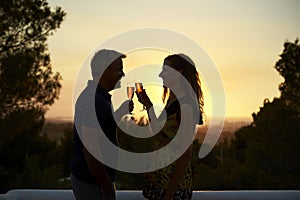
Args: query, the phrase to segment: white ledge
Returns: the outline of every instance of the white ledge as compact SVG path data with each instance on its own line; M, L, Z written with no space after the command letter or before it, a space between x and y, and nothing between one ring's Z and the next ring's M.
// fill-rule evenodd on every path
M300 200L300 190L235 190L228 190L226 191L194 191L193 196L193 200L241 200ZM72 190L59 190L29 189L14 189L9 191L5 194L0 194L0 200L75 200L73 195ZM133 190L117 190L117 200L144 200L141 191Z

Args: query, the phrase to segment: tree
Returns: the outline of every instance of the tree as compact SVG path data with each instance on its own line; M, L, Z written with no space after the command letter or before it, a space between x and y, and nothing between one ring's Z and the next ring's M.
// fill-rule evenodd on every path
M44 115L48 108L58 97L61 86L61 75L52 71L50 60L50 55L47 48L47 37L52 34L60 25L65 16L65 12L58 7L52 12L46 0L10 0L10 1L0 1L0 80L0 126L2 139L0 145L7 139L11 138L35 126L37 130L43 125Z
M57 29L58 29L66 14L59 6L52 11L46 0L6 0L0 2L0 83L0 134L1 138L0 143L0 192L4 192L15 187L34 187L52 185L60 174L59 169L60 167L56 160L56 143L50 141L39 134L44 122L44 115L47 110L54 102L58 97L61 86L61 75L52 71L50 59L50 55L47 44L47 38ZM30 175L37 174L34 178Z
M235 133L236 139L232 142L231 151L232 153L230 158L227 158L227 163L231 159L238 162L230 170L225 173L224 179L228 181L226 185L230 185L236 189L299 189L300 185L300 167L299 157L300 151L299 147L300 141L300 129L299 125L300 117L299 113L300 109L300 46L297 38L294 43L288 41L284 43L284 49L279 60L275 65L275 69L283 76L284 82L280 84L279 89L282 92L280 98L275 98L271 101L266 99L263 106L258 113L253 113L253 124L242 128Z
M46 0L12 0L8 1L1 1L0 6L0 77L0 118L4 118L11 113L23 110L36 110L40 111L42 116L46 110L58 97L61 86L61 77L59 73L54 73L51 66L50 57L46 43L47 37L53 33L59 27L65 16L65 12L58 6L55 11L51 10Z
M299 158L300 150L299 146L300 142L300 117L299 113L300 109L300 87L299 83L300 65L300 47L298 39L293 42L285 42L283 51L275 65L275 69L283 76L284 82L279 85L279 90L282 92L280 98L275 98L271 101L265 98L263 105L258 112L252 114L253 121L250 125L244 126L235 132L235 138L231 141L229 145L223 145L223 152L224 154L222 162L217 160L217 154L218 144L206 158L193 165L196 173L194 177L194 186L199 189L300 189L300 162Z
M281 55L280 56L280 60L276 62L275 68L284 79L284 82L279 85L279 89L281 92L281 99L292 106L299 112L300 112L300 48L299 39L296 39L294 43L288 41L284 43L284 49Z

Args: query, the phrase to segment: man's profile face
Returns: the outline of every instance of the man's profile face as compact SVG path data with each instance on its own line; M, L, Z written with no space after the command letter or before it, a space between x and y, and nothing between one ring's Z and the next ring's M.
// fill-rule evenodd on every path
M121 81L120 83L121 78L125 76L124 72L123 71L123 63L121 58L119 58L112 62L111 64L105 71L102 76L108 84L109 86L109 90L111 90L116 89L121 87Z

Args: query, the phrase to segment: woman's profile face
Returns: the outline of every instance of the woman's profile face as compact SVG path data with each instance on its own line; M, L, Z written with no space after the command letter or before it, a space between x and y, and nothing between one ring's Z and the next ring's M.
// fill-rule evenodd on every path
M168 87L172 86L175 82L179 80L180 76L180 73L175 70L172 66L172 63L169 61L165 61L163 65L162 70L159 75L159 77L161 77L163 81L163 85L167 87Z

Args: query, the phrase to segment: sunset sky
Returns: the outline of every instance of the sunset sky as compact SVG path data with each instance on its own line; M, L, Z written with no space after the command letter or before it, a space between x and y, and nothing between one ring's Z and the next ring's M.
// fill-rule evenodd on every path
M100 44L118 34L140 28L157 28L171 30L186 36L203 48L214 63L222 79L226 97L226 117L246 117L250 119L253 112L257 112L262 105L265 98L273 98L279 96L278 86L283 80L274 68L276 62L283 49L283 44L286 40L293 41L300 36L300 0L253 0L249 1L235 0L194 0L190 1L172 0L158 1L124 0L120 1L114 0L107 1L103 0L49 0L51 7L60 6L66 11L67 15L61 26L48 41L54 71L60 72L63 77L62 88L59 100L47 112L46 117L69 117L73 116L72 105L73 87L78 73L88 55ZM153 52L142 51L129 54L124 61L124 71L129 72L137 67L145 65L153 65L160 66L168 52ZM205 88L205 112L209 117L211 104L210 92ZM160 97L160 95L151 92L151 96ZM126 100L125 91L118 90L123 92Z

